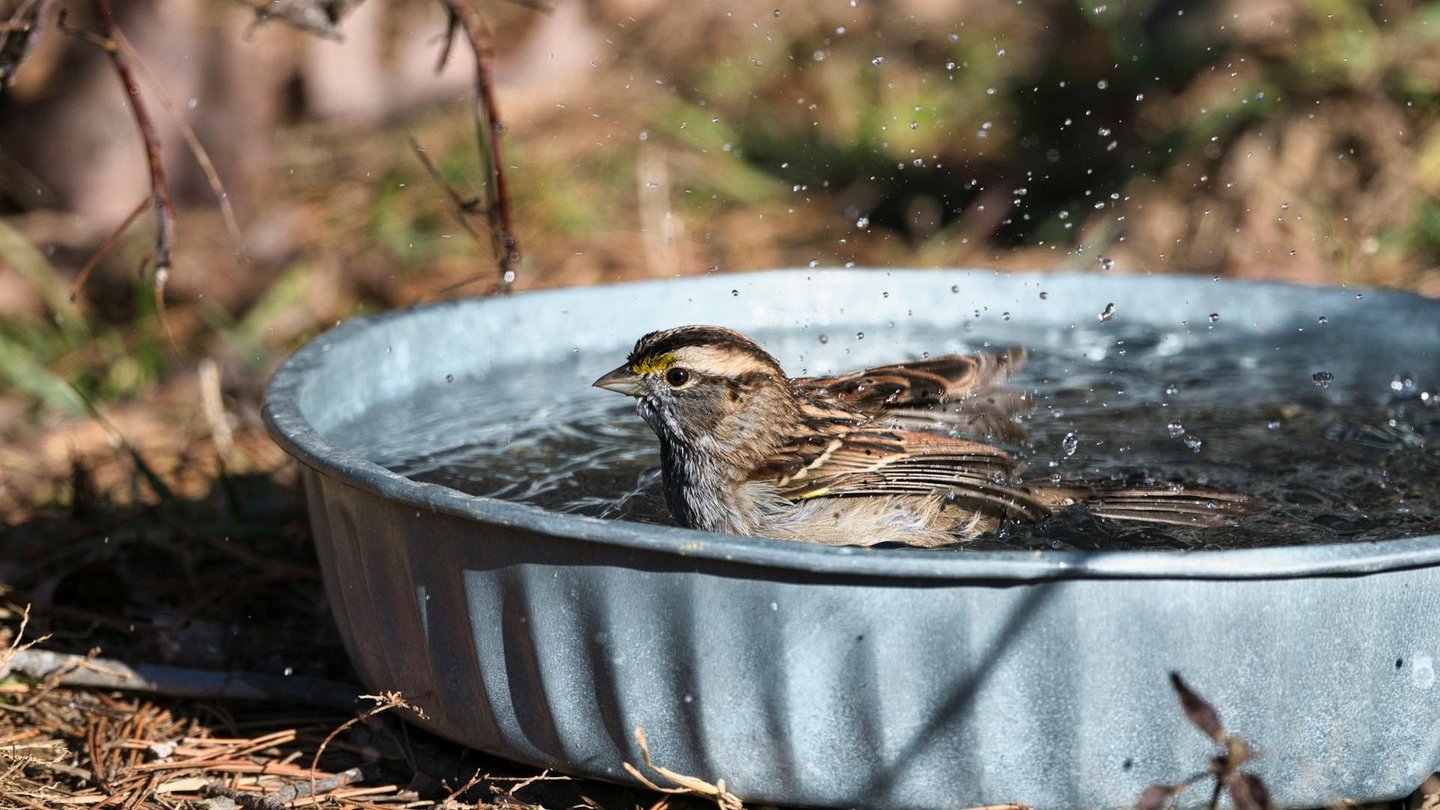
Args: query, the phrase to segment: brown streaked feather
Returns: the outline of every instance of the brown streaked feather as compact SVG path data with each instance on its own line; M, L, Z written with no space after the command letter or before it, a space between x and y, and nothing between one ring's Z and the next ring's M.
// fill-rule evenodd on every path
M886 410L881 417L886 424L895 429L922 431L941 431L1014 444L1024 443L1028 436L1027 430L1017 419L1033 407L1033 400L1027 393L1006 388L995 388L983 393L927 408L906 408Z
M1027 434L1016 418L1030 408L1033 402L1026 394L999 386L1025 364L1025 349L1014 347L997 354L950 355L906 363L894 364L837 376L802 378L793 381L799 394L813 404L822 407L827 403L872 416L883 414L889 427L904 430L943 431L1013 443L1023 442Z
M794 502L813 498L902 495L946 495L956 503L985 508L1007 516L1040 519L1052 511L1010 481L1018 466L1006 451L980 442L923 432L861 428L823 442L804 440L793 442L776 455L774 463L756 469L750 478L772 484L780 495Z
M1248 515L1253 512L1247 496L1191 487L1130 487L1071 483L1064 486L1039 488L1033 491L1037 497L1048 502L1055 511L1081 501L1092 515L1110 520L1211 528L1235 525L1236 518Z
M852 409L873 414L888 409L926 407L977 395L993 388L1006 380L1024 364L1026 353L1022 347L1012 347L999 354L951 355L883 366L842 375L802 378L792 381L801 391L833 399Z

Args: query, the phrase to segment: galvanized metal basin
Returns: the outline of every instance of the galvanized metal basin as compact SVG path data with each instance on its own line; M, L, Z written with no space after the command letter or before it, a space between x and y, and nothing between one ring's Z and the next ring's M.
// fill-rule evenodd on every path
M339 425L449 373L481 383L502 362L550 363L579 344L624 352L642 331L686 322L720 323L744 330L895 320L956 328L974 308L1022 313L1038 322L1094 321L1098 300L1153 324L1199 323L1213 310L1261 336L1325 314L1354 333L1357 352L1369 336L1399 329L1417 370L1440 371L1440 302L1400 294L1331 290L1173 278L877 270L779 272L552 291L426 307L350 321L306 345L274 376L265 407L272 435L302 463L314 535L335 617L360 676L373 689L397 689L428 712L430 730L485 751L578 774L628 782L621 763L641 761L632 729L644 727L657 762L682 773L717 780L746 799L784 804L884 807L959 807L1004 802L1044 806L1131 806L1147 784L1176 781L1202 767L1212 749L1182 718L1165 676L1176 669L1219 708L1226 725L1264 749L1254 768L1287 806L1404 796L1440 765L1440 535L1375 543L1196 552L927 552L830 548L562 515L410 481L367 461L362 447L333 444ZM1040 288L1049 292L1049 307L1034 306Z

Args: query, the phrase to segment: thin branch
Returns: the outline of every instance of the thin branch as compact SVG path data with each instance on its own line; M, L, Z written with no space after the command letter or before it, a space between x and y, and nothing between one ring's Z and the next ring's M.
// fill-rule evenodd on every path
M316 774L320 760L329 745L336 737L347 729L376 715L394 708L407 708L422 719L428 719L423 709L408 703L400 692L386 692L379 695L361 695L361 699L374 701L375 705L358 715L349 719L329 733L319 746L310 764L310 777L309 782L311 796L316 792L318 782Z
M161 157L159 140L157 131L141 97L127 54L118 44L123 36L117 26L110 0L92 0L99 22L101 35L111 45L105 49L112 61L127 98L142 138L148 162L151 180L153 206L157 216L157 232L153 258L155 275L154 288L157 310L162 325L174 348L175 340L169 326L164 303L164 289L170 271L175 229L175 208L170 195Z
M247 810L281 810L295 800L327 793L363 780L369 776L364 767L354 767L329 776L309 782L294 782L274 792L262 795L243 791L215 782L206 785L202 790L203 794L228 798Z
M463 198L443 177L431 159L413 136L408 139L412 150L430 177L444 190L452 205L452 215L465 231L478 242L485 241L470 220L469 216L477 213L479 200Z
M344 711L352 711L359 690L352 685L312 678L279 676L260 673L222 672L143 664L132 665L116 660L22 648L13 650L6 672L18 672L42 681L52 680L55 686L116 690L200 698L271 701L319 706Z
M194 130L164 90L161 84L122 31L116 30L113 36L115 42L134 62L144 76L171 120L179 131L204 175L221 211L226 227L242 258L248 262L239 223L228 193L212 160Z
M19 5L9 20L0 21L0 87L11 81L42 35L56 5L56 0L29 0Z
M80 271L70 288L69 297L71 302L75 302L88 279L99 262L116 246L123 235L145 211L152 201L148 196L139 202L136 207L119 226L112 231L87 261Z
M485 211L490 227L499 274L501 290L508 290L515 280L517 267L521 256L512 223L512 213L501 144L504 128L500 119L494 93L491 67L493 48L491 33L478 13L466 0L439 0L448 13L447 35L437 65L437 72L446 65L456 33L463 32L475 56L476 72L476 100L475 113L480 160L487 173L488 204Z

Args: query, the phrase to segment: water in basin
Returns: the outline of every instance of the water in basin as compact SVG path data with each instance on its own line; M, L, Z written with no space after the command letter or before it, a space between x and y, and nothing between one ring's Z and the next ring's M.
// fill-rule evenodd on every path
M936 354L1022 344L1030 348L1030 360L1010 384L1033 393L1036 407L1024 420L1031 439L1022 449L1027 478L1130 479L1145 475L1249 493L1257 510L1236 529L1155 528L1095 521L1076 509L1040 525L1015 525L958 548L1202 548L1377 540L1440 533L1440 360L1368 335L1362 350L1353 336L1321 318L1267 334L1228 328L1222 320L1163 330L1111 320L1059 327L1022 326L992 312L953 330L804 327L785 333L753 334L796 375L827 373ZM548 364L472 374L462 367L404 399L372 409L330 437L342 446L359 448L373 461L408 477L480 495L608 519L671 523L659 486L657 441L626 397L590 388L588 383L623 360L628 345L607 351L577 350Z

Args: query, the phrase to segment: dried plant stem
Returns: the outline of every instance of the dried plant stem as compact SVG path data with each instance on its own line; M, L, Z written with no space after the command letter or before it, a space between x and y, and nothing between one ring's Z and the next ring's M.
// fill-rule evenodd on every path
M86 262L71 285L69 293L70 301L75 302L88 279L99 262L116 246L123 235L145 211L151 203L151 197L143 198L122 223L113 230Z
M53 679L55 686L98 688L160 694L182 697L276 701L321 706L344 711L353 711L358 688L351 685L309 678L276 676L257 673L232 673L149 665L132 665L116 660L33 649L17 648L9 653L4 672L20 672L30 677L47 681Z
M447 36L437 66L437 71L447 63L456 32L463 32L474 54L476 66L476 101L475 112L480 160L487 173L488 204L485 210L492 237L502 292L512 284L521 255L513 227L511 204L500 142L504 131L494 94L492 73L493 45L490 31L476 10L465 0L440 0L449 17Z
M157 216L157 233L153 258L156 276L155 281L157 296L163 297L163 290L171 265L175 228L175 210L169 191L160 151L160 144L156 128L144 103L127 55L118 43L121 36L114 15L110 0L92 0L99 22L101 35L108 45L104 49L110 57L120 81L143 141L149 168L152 190L151 200Z
M675 787L666 787L658 785L646 777L635 767L626 761L622 763L624 770L631 776L648 788L655 791L668 794L688 794L710 799L716 803L720 810L743 810L743 804L739 798L727 790L724 780L720 779L713 783L691 776L679 773L654 763L649 752L647 738L643 728L637 727L633 732L641 752L644 764L672 783Z
M209 783L203 790L206 795L227 797L248 810L281 810L294 801L327 793L363 780L367 775L363 767L354 767L326 777L305 782L292 783L274 792L262 795L238 790L219 783Z
M413 136L409 140L412 151L428 174L445 192L452 205L452 214L463 229L478 242L483 242L482 237L470 220L469 215L475 214L478 201L462 197L443 177L431 159Z
M426 715L423 709L409 704L400 692L386 692L379 695L361 695L361 699L374 701L375 705L358 715L347 720L328 734L319 746L311 761L309 777L310 794L314 795L317 789L318 781L316 777L319 761L332 741L347 729L376 715L395 708L407 708L424 720Z
M239 223L229 196L214 164L199 138L184 116L165 92L159 81L149 69L137 51L121 31L117 29L112 36L116 44L144 75L167 114L180 133L205 177L208 185L215 197L228 231L238 250L244 258L244 245Z

